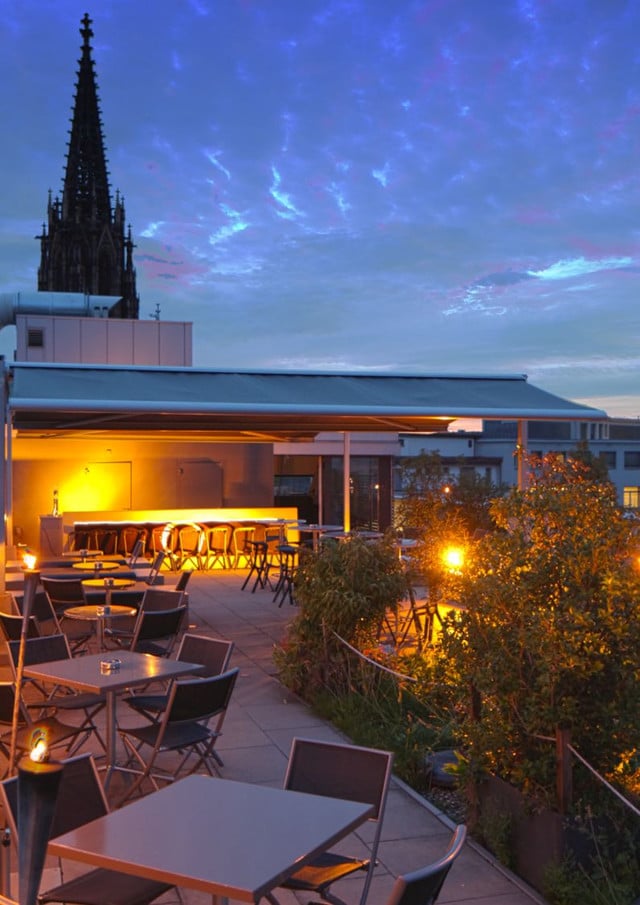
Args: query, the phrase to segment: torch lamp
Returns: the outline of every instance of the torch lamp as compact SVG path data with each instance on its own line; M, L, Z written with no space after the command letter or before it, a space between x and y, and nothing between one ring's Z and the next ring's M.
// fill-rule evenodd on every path
M16 755L16 742L19 720L23 678L25 649L28 628L34 600L40 577L40 572L36 568L37 559L33 554L25 553L23 557L24 585L21 632L20 634L18 658L16 669L15 691L12 724L11 740L9 760L9 774L13 773Z
M46 761L46 750L39 744L37 754L21 758L18 765L17 800L18 829L20 838L18 856L19 882L19 905L36 905L55 808L59 785L62 774L62 764Z

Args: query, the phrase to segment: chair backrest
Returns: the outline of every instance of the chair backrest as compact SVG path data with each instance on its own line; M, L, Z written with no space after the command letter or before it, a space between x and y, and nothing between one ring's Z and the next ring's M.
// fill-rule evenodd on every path
M173 682L170 690L165 713L162 722L164 728L170 724L188 722L205 722L216 716L225 716L239 672L238 667L217 676L177 680Z
M49 630L59 634L60 627L55 610L46 592L42 590L35 593L30 614L37 619L39 626L41 630L45 627ZM23 610L24 594L15 594L13 600L17 613L22 614Z
M197 553L201 552L205 539L205 531L201 525L194 523L188 523L180 525L177 529L179 549L185 553Z
M193 570L182 570L175 586L174 585L174 590L181 591L185 591L188 584L190 578L193 573Z
M149 585L153 585L157 579L167 554L163 551L158 551L155 555L145 582Z
M82 826L93 820L106 815L110 810L91 754L82 754L64 761L49 838L53 838ZM0 783L0 799L5 816L9 823L12 835L19 843L18 826L18 778L15 776Z
M393 754L382 750L307 739L293 738L284 785L286 789L356 801L372 805L374 810L370 818L376 826L370 846L370 864L375 866L393 761ZM364 905L373 876L373 868L366 870L366 876L359 903Z
M255 525L252 524L234 525L232 536L232 547L235 554L243 554L248 548L248 544L250 540L254 539L255 530Z
M16 614L12 614L0 612L0 628L6 641L19 640L22 632L23 624L23 616ZM39 637L40 631L36 617L32 615L28 621L26 638Z
M150 587L145 590L144 595L140 604L140 610L150 610L157 611L161 610L174 609L183 604L184 591L173 588L166 588L160 586L156 587Z
M24 665L29 666L58 660L71 659L72 655L66 635L62 634L26 638L24 650ZM19 639L7 642L10 653L10 665L15 669L18 663L20 643Z
M118 531L114 529L105 527L103 528L97 528L95 532L96 538L96 548L102 551L103 555L111 556L117 554L118 538Z
M12 727L15 698L15 683L12 681L0 681L0 724ZM21 696L19 708L19 719L21 726L29 722L29 716Z
M98 549L98 538L96 530L92 529L74 529L68 533L65 545L65 551L76 551L86 549Z
M176 641L186 615L186 606L182 605L174 609L166 610L151 610L141 609L137 617L131 644L131 651L142 650L145 642L154 642L154 644L161 644L163 656L169 656Z
M447 852L437 861L413 872L397 877L385 905L432 905L436 902L446 878L454 862L462 850L466 837L466 825L458 825L455 829Z
M222 523L211 525L206 528L208 542L210 549L217 549L222 551L226 554L228 550L232 536L233 528L230 524Z
M142 537L138 537L135 542L132 548L130 553L128 554L127 563L130 567L131 566L135 565L138 559L142 554L144 545Z
M82 605L86 603L84 588L81 579L65 579L45 577L41 577L41 584L49 599L53 607L63 608L78 605Z
M189 663L196 663L204 666L204 671L198 676L214 676L219 675L227 669L235 642L187 633L183 636L180 646L176 655L176 659Z
M371 804L376 809L371 819L381 822L384 810L393 761L393 753L385 751L346 744L299 738L293 738L284 785L288 789Z

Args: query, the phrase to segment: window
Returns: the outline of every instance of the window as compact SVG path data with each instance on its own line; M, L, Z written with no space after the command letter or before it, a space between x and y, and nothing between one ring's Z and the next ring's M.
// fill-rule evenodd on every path
M27 334L27 342L28 348L44 348L44 331L40 328L29 328Z
M312 491L314 480L314 475L308 475L280 474L274 476L274 486L275 496L280 497L310 494Z
M640 468L640 451L624 451L624 465L625 469L631 469Z
M623 504L624 508L633 509L640 509L640 487L626 486L623 491Z
M608 469L615 469L617 459L616 455L616 451L601 451L599 454L599 458L604 461Z

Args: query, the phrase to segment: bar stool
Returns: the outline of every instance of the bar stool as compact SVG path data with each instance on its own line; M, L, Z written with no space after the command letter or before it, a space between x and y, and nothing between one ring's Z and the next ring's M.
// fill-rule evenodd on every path
M248 573L241 587L242 591L246 588L253 576L255 576L254 582L251 591L254 592L259 585L263 590L269 583L268 543L263 540L250 540L249 545L251 551L250 568Z
M280 568L278 579L275 586L273 599L280 608L287 597L291 606L295 603L293 595L294 581L297 568L298 553L299 551L297 547L289 544L282 544L278 547L280 558L279 562Z

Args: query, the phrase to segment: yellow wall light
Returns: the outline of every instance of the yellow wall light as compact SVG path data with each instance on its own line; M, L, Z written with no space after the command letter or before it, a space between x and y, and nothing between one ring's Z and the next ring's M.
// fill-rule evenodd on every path
M442 556L445 566L452 571L458 571L464 566L464 552L462 548L452 546L445 549Z

